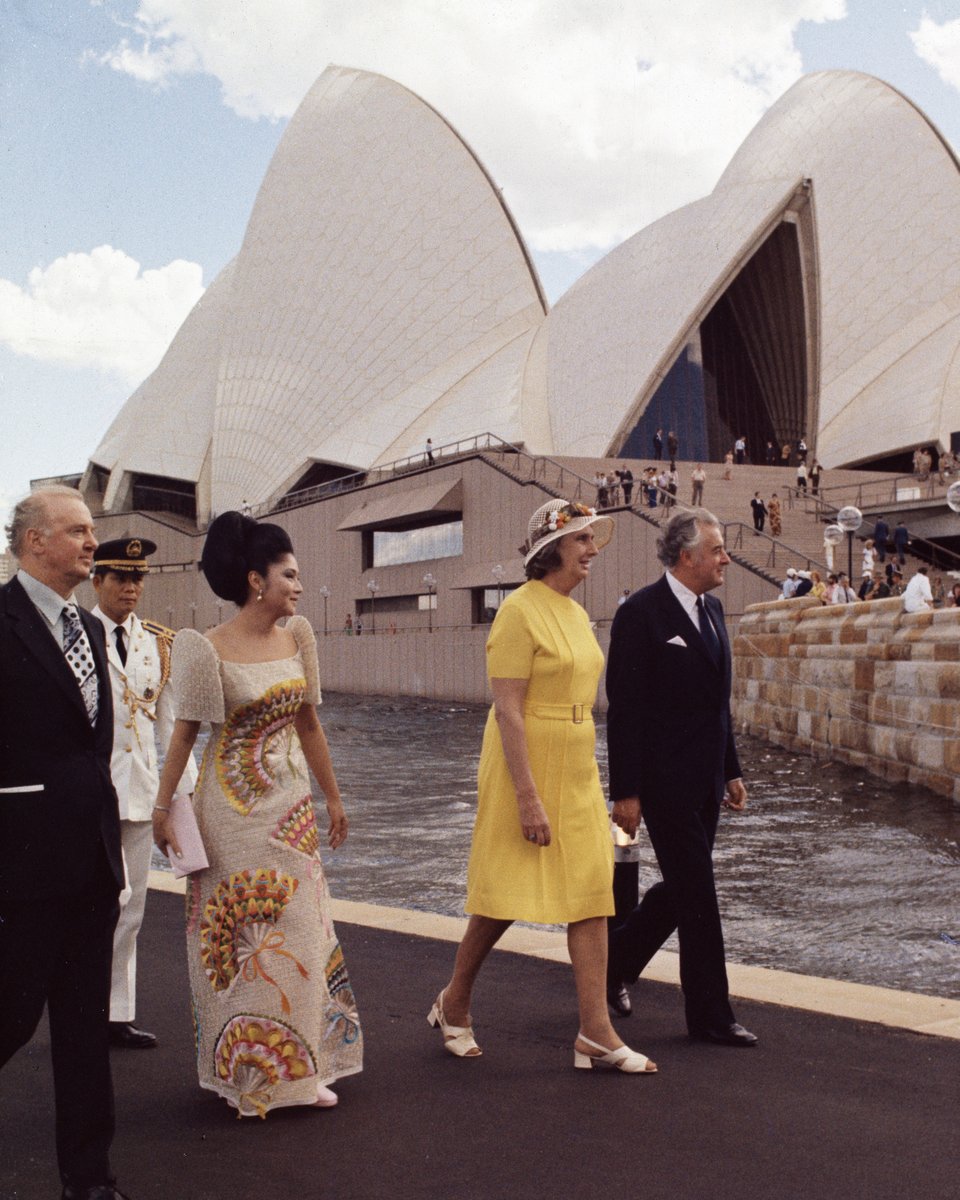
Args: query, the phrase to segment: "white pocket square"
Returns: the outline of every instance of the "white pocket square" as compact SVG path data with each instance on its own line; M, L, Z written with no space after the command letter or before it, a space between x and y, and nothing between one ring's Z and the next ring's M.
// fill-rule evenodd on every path
M667 644L680 646L686 648L687 644L683 638L679 635L676 635L668 640Z

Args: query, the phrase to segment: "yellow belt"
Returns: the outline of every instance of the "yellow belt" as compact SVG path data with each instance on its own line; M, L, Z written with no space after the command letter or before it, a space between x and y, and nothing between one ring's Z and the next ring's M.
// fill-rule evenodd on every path
M524 706L524 713L538 718L552 720L570 721L575 724L580 724L593 719L592 706L585 704L556 704L532 703Z

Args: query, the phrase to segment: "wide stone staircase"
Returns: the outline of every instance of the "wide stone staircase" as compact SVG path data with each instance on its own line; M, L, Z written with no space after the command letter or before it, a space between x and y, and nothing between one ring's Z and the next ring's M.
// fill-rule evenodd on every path
M826 571L823 527L833 518L833 506L828 512L808 488L806 495L797 491L795 467L732 466L730 480L724 479L724 464L703 463L707 475L702 503L724 523L727 549L735 560L775 584L781 584L788 567ZM565 457L554 460L571 474L589 483L576 498L595 504L597 497L591 482L599 469L609 474L622 466L625 460L602 460ZM766 504L775 492L781 501L781 537L772 538L768 520L763 534L755 534L750 502L757 491ZM857 487L870 480L884 478L883 473L846 470L823 472L822 483L849 487L851 500L855 497ZM691 504L691 475L696 462L677 461L680 482L677 499L680 504ZM853 545L853 579L860 579L862 541L872 533L872 523L866 520ZM635 484L632 507L659 520L670 510L661 507L652 510L645 507L646 501ZM835 568L846 570L848 553L845 543L835 550ZM656 465L648 460L626 462L638 480L646 466ZM831 493L834 506L838 494Z

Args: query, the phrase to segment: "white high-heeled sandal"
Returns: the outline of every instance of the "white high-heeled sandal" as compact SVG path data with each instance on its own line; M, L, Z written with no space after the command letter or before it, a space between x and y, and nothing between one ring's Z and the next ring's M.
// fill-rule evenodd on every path
M428 1015L427 1021L431 1027L439 1027L444 1039L444 1048L454 1056L475 1058L481 1055L482 1051L475 1040L472 1026L458 1027L446 1023L443 1011L443 992L441 992Z
M317 1090L317 1097L312 1106L322 1108L331 1108L337 1105L339 1099L336 1093L328 1087L322 1085L318 1085Z
M610 1050L586 1037L580 1032L577 1039L600 1053L596 1054L585 1054L575 1048L574 1053L574 1067L580 1069L590 1069L603 1066L627 1073L638 1073L651 1074L657 1072L657 1065L644 1055L624 1045L614 1050Z

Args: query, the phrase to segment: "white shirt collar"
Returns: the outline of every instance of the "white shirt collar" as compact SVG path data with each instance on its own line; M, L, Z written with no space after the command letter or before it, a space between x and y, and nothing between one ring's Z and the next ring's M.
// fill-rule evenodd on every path
M699 621L697 615L697 602L698 596L675 577L669 569L666 573L666 578L670 589L694 624L699 628Z
M56 628L60 620L63 609L66 604L75 604L75 599L73 595L66 599L21 568L17 571L17 578L30 600L49 624L52 631Z
M132 629L133 613L128 614L124 621L118 624L109 617L101 608L98 604L91 610L93 614L99 618L104 625L107 633L110 637L114 636L114 630L119 627L123 629L128 639L131 637Z

